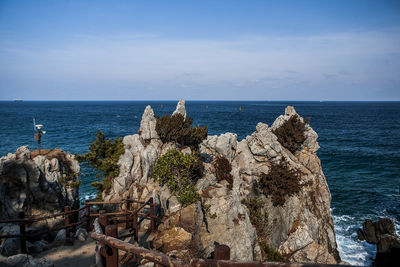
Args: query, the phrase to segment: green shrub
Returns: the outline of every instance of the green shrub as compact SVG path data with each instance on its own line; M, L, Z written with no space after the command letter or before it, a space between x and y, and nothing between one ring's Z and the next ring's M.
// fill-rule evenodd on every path
M183 206L187 206L199 200L199 196L194 186L196 183L198 178L202 176L203 172L203 165L201 160L196 152L192 152L191 154L185 154L175 149L170 149L166 154L157 159L156 163L153 170L153 176L156 178L160 185L166 185L171 193L176 195L179 201Z
M269 246L268 245L265 241L259 241L259 244L263 251L265 255L264 255L267 261L278 262L282 262L283 260L283 258L280 252L277 250Z
M199 144L207 137L208 133L208 127L206 126L202 127L198 126L194 127L192 125L193 121L191 117L185 119L183 115L179 114L176 114L172 116L166 115L162 117L157 116L156 130L160 138L163 142L174 142L183 146L189 146L195 149L198 149Z
M251 223L255 228L257 233L257 236L262 239L266 238L266 229L268 225L268 214L265 212L263 212L262 208L264 205L260 198L254 197L253 198L242 200L242 202L248 209L250 214L249 215Z
M296 114L283 123L279 128L272 131L278 138L279 143L286 148L292 153L298 150L305 140L306 138L304 134L305 130L305 125L309 123L309 117L303 122L301 121L299 116Z
M268 214L261 209L264 205L260 198L254 197L252 198L241 201L249 210L249 215L251 223L255 227L259 244L263 251L263 255L266 260L271 261L276 261L280 262L283 261L283 258L279 251L269 246L267 241L267 236L266 229L268 225Z
M217 181L220 182L220 181L225 180L229 183L228 188L231 189L232 189L233 183L233 177L230 172L231 172L232 168L230 163L225 157L221 156L217 156L214 162L213 161L213 165L215 169Z
M288 196L291 196L299 192L301 188L300 184L300 180L301 172L295 169L290 169L287 162L284 156L281 161L277 164L273 163L270 170L268 174L262 173L259 182L259 186L263 192L267 197L271 195L272 201L274 206L280 206L284 204Z
M111 187L112 183L112 179L119 175L119 168L117 163L120 157L124 152L124 146L121 138L117 137L114 139L106 139L105 135L99 129L96 135L96 139L94 142L90 141L89 151L85 154L81 155L76 155L76 159L80 162L86 162L94 169L98 172L97 177L101 177L102 182L93 182L92 185L98 190L98 194L97 199L99 196L104 191L108 192Z

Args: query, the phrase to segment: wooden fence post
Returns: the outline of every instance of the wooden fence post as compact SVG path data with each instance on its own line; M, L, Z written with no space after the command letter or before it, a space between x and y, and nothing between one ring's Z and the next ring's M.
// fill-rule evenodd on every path
M150 201L150 208L149 213L151 221L151 231L153 232L155 229L155 225L154 210L153 198L150 198L149 203Z
M25 238L26 233L25 228L25 223L24 221L20 221L19 223L20 231L20 245L22 255L27 253L26 240L26 236ZM24 219L25 215L23 211L21 212L19 212L19 219Z
M65 224L66 238L65 245L73 245L72 241L71 240L71 236L70 229L69 224L70 226L70 214L65 214ZM70 211L70 207L69 206L65 206L64 208L64 212L67 213Z
M99 213L100 214L99 217L99 222L102 228L103 233L105 233L105 229L108 224L108 218L106 214L105 215L106 211L104 210L100 210Z
M86 230L89 232L91 230L90 227L90 205L87 205L86 208L86 218L87 216L86 223Z
M223 245L216 245L214 249L214 259L217 260L230 260L230 250L229 246Z
M117 248L106 245L105 247L106 259L106 266L109 267L118 267L118 250ZM105 229L105 235L113 237L118 238L117 229L117 225L107 225Z
M135 232L134 236L134 240L137 242L138 242L138 230L139 232L138 225L138 215L136 211L135 212L133 215L133 228Z
M131 215L129 212L126 216L126 220L125 229L130 229L132 226L131 219L130 221ZM130 197L128 196L126 200L126 208L127 212L130 211L131 207Z

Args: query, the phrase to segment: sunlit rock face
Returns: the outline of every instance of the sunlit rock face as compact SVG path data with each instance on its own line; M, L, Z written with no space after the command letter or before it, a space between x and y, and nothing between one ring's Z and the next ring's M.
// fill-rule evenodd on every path
M106 200L114 200L128 197L144 201L152 197L160 204L163 217L157 231L149 237L157 247L165 253L182 258L199 257L206 258L210 256L216 243L230 246L232 260L263 260L265 255L259 243L261 234L267 245L278 250L282 255L284 261L293 262L336 263L340 262L330 208L331 196L319 159L316 153L319 147L317 140L318 136L309 124L305 124L304 133L305 140L293 154L281 144L273 132L293 116L298 116L300 121L304 122L303 118L297 114L293 107L287 106L284 115L279 116L271 126L260 122L256 127L256 131L241 141L237 141L237 135L229 132L216 136L209 136L200 144L199 152L203 160L204 170L203 176L197 181L196 188L202 200L184 208L174 195L169 192L166 186L161 187L152 177L152 171L157 159L173 147L187 153L187 149L174 143L162 143L155 130L156 120L150 105L144 112L139 133L124 137L125 152L119 159L120 174L113 182L112 190L104 196ZM260 186L260 179L269 173L273 164L277 164L284 160L290 170L295 170L300 174L299 181L300 190L294 194L286 196L282 205L274 204L272 196L264 192ZM243 202L256 197L262 203L261 212L267 216L268 220L261 230L252 225L250 211ZM225 157L232 166L233 186L224 180L218 181L213 163L217 157ZM183 101L179 101L175 112L187 116ZM185 244L186 249L179 246Z

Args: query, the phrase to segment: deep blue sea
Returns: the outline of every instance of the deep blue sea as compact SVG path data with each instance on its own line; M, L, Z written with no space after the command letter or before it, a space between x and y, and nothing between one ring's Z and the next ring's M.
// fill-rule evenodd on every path
M400 102L295 102L291 101L273 102L262 101L258 102L186 101L188 115L194 118L194 124L208 125L210 135L228 132L237 133L239 141L254 132L258 121L271 125L277 116L284 113L286 105L293 105L301 116L311 118L310 124L318 134L321 148L318 152L332 195L332 210L340 255L344 261L354 264L369 264L370 258L374 256L374 246L358 241L356 231L366 218L376 219L382 216L394 218L398 231L400 219ZM178 101L110 101L54 102L26 101L22 102L0 101L0 157L10 152L14 153L19 146L28 145L33 151L37 145L33 138L33 127L32 118L36 117L36 122L43 124L47 132L42 139L42 148L59 148L72 153L83 153L87 151L90 140L93 140L97 129L101 129L108 137L123 136L137 133L143 111L147 105L151 105L156 114L162 115L173 112ZM90 169L82 169L82 183L80 191L82 199L94 194L95 190L89 186L95 175Z

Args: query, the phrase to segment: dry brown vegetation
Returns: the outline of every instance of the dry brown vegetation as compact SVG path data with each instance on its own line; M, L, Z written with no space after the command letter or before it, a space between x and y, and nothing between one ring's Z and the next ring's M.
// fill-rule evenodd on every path
M223 180L225 180L229 183L228 188L231 189L232 189L233 183L233 177L230 172L231 172L232 168L230 163L226 158L222 156L218 156L213 163L213 165L215 169L217 181L219 182Z
M309 123L309 117L303 123L298 115L293 115L290 119L286 121L278 128L273 131L273 132L278 138L279 143L293 153L299 149L302 144L306 139L304 134L305 130L305 125Z
M183 146L188 146L194 149L198 149L199 144L207 137L208 133L208 127L206 126L202 127L198 126L194 127L192 125L193 121L191 117L185 119L183 115L179 114L176 114L172 116L166 115L162 117L157 116L156 130L160 138L164 143L169 142L174 142Z
M262 173L261 178L259 184L260 188L267 197L271 197L274 206L280 206L284 204L287 197L295 194L299 192L301 187L300 182L301 171L294 169L290 169L290 168L285 158L283 158L278 164L274 163L271 166L271 168L268 174Z

